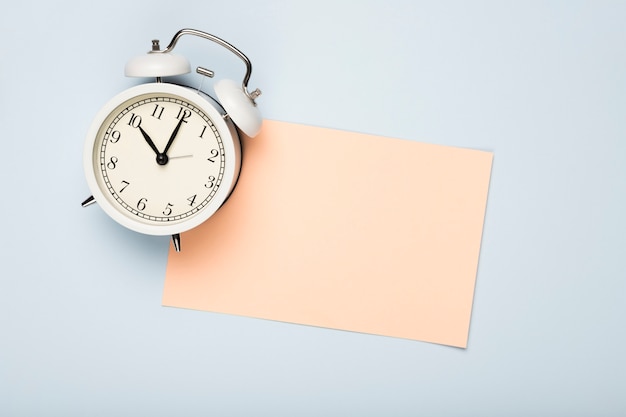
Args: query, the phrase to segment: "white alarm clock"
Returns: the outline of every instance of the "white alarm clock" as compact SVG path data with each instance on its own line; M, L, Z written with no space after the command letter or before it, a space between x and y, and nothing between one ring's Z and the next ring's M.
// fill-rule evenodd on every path
M122 225L137 232L153 235L171 235L175 250L180 251L180 234L203 223L219 209L234 189L240 172L242 153L239 132L253 138L259 131L263 121L254 101L261 93L258 89L248 93L247 86L252 68L249 59L232 45L213 35L193 29L184 29L177 32L166 49L160 51L159 40L153 40L151 51L128 62L125 68L125 76L155 78L155 81L129 88L109 100L97 114L88 131L83 156L86 179L92 195L81 204L87 206L95 202L113 219ZM220 80L215 85L216 100L197 89L175 84L163 82L162 77L181 75L190 72L190 64L184 57L170 53L182 35L194 35L213 41L226 48L243 60L246 66L246 73L241 84L228 80ZM203 76L213 77L213 71L198 66L197 72Z

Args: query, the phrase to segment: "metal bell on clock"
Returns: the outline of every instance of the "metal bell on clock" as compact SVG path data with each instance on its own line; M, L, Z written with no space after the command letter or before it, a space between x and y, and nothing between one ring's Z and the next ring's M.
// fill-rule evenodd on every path
M135 57L127 62L124 72L127 77L160 77L175 76L190 73L190 62L183 56L171 53L160 53L159 40L152 40L152 50L146 54Z
M262 117L258 108L254 102L254 98L260 95L260 91L256 90L252 93L246 93L243 88L234 81L228 79L224 79L217 82L214 87L215 92L218 99L229 116L241 131L250 137L256 136L260 131L262 124Z

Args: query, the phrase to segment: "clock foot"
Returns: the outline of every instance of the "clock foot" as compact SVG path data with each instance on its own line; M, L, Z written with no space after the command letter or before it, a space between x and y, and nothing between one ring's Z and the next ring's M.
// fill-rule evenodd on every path
M81 204L82 207L86 207L96 202L94 197L93 196L89 196L86 200L84 200Z
M172 243L176 251L176 252L180 252L181 250L180 236L179 234L175 234L173 235L172 236Z

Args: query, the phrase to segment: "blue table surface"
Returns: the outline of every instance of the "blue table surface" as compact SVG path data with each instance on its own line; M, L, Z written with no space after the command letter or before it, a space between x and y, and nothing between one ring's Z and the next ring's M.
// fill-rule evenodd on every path
M481 1L232 1L216 3L192 0L180 4L169 1L47 2L37 0L5 6L0 16L3 57L0 62L1 204L4 230L0 282L0 416L472 416L625 416L626 252L626 2L541 1L519 2ZM148 50L153 37L164 43L181 27L199 28L228 40L249 56L254 67L249 86L264 90L258 102L265 118L495 152L467 349L160 306L169 244L168 238L139 235L118 226L98 208L81 209L80 203L89 193L81 165L85 133L96 112L111 96L140 81L123 77L125 61ZM245 68L235 56L202 40L183 39L176 48L196 65L208 67L220 78L241 79ZM196 86L200 77L191 73L182 80Z

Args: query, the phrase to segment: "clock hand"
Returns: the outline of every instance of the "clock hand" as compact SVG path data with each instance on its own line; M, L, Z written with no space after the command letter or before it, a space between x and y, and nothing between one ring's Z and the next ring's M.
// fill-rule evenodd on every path
M193 157L193 154L188 154L186 155L182 155L172 156L168 157L169 160L185 158L188 158Z
M184 117L181 117L179 121L171 135L162 154L166 155L174 140L181 126L185 119Z
M138 127L144 138L148 144L155 153L158 156L160 153L157 148L156 146L150 137L144 130L140 125L139 127Z
M148 144L156 154L156 160L157 164L162 165L163 165L167 164L168 160L167 154L163 153L159 152L159 151L154 143L147 133L145 132L141 126L140 126L138 127L142 134L144 138Z

